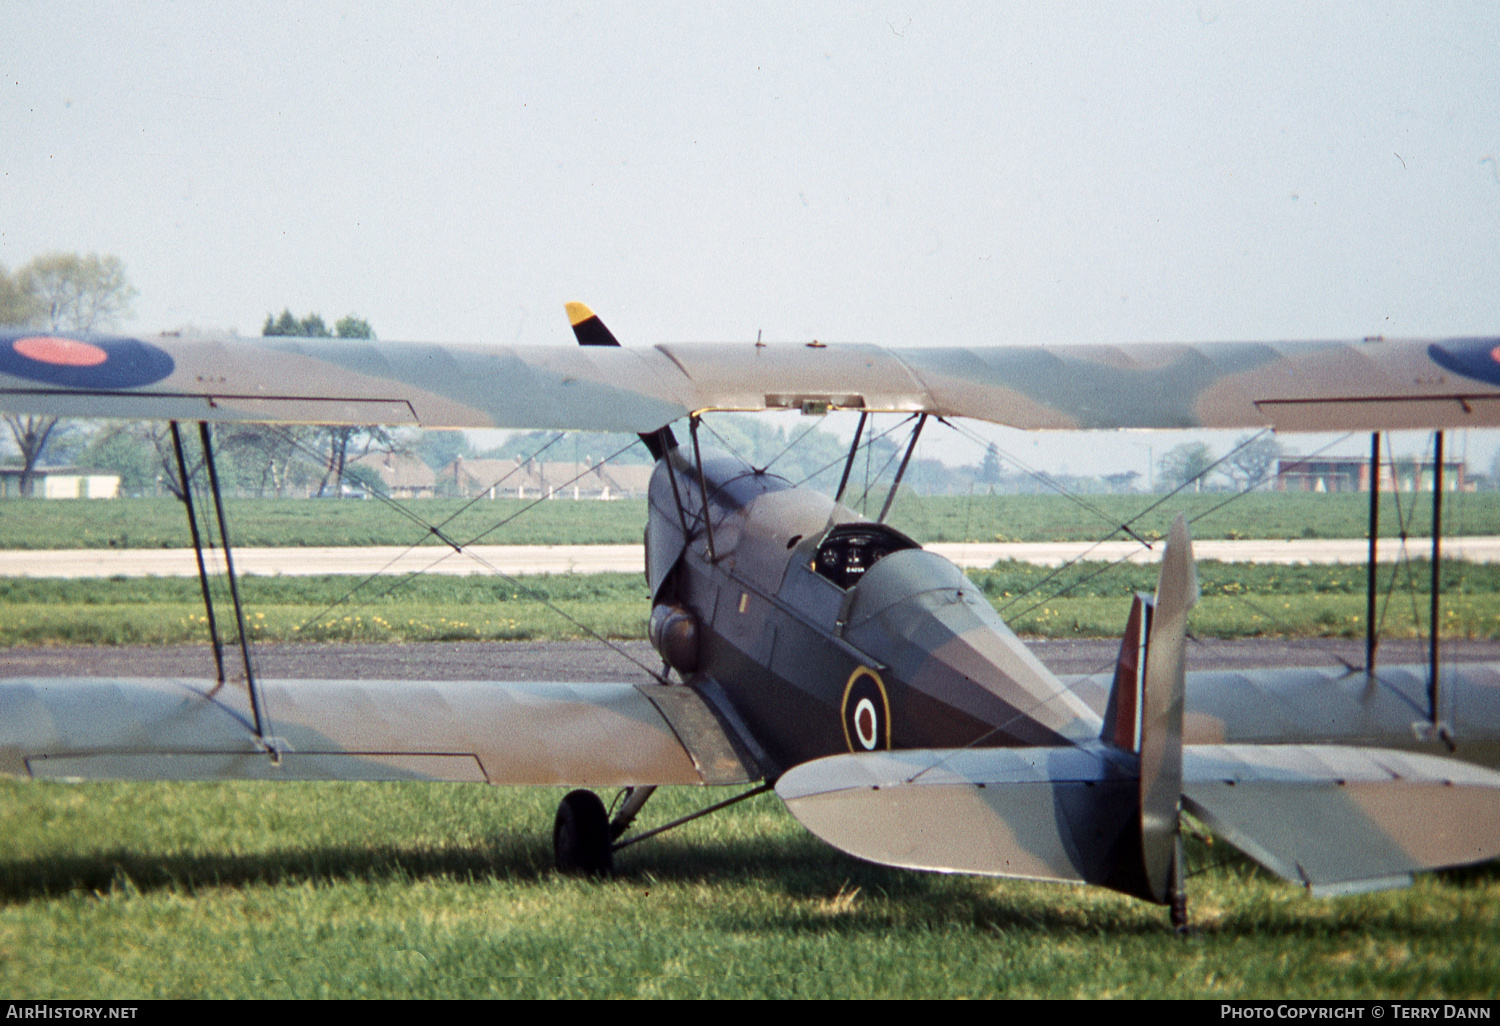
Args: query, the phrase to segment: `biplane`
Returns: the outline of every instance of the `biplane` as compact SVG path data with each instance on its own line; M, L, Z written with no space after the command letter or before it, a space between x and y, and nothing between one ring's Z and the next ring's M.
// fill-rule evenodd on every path
M1025 647L958 568L883 522L862 517L832 498L699 444L700 418L713 411L854 411L860 415L844 483L869 415L893 411L913 418L903 469L928 418L973 418L1024 429L1268 428L1279 432L1500 426L1500 338L1393 341L891 349L868 345L667 344L624 348L586 306L567 305L579 347L449 346L368 341L174 334L146 337L0 331L0 411L170 421L183 478L181 425L196 425L216 501L211 425L236 422L634 431L655 457L645 541L651 640L664 662L656 684L260 680L241 628L241 664L220 658L218 679L9 679L0 684L0 773L40 779L436 780L572 786L555 817L554 854L562 871L607 874L617 849L667 827L629 834L655 787L684 784L742 788L702 813L772 789L810 831L843 851L896 867L1099 885L1170 907L1174 923L1185 922L1181 833L1184 810L1271 871L1323 895L1398 885L1417 872L1500 856L1500 668L1483 665L1188 673L1184 645L1196 579L1188 529L1179 518L1166 545L1157 593L1133 599L1112 682L1056 677ZM612 816L595 790L624 789Z

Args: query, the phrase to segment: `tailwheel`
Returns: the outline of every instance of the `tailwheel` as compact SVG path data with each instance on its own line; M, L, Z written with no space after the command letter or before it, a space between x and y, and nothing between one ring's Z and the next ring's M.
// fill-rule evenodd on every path
M554 855L556 869L565 875L598 877L610 875L613 868L611 827L605 807L597 795L587 790L574 790L565 796L557 811L554 827Z

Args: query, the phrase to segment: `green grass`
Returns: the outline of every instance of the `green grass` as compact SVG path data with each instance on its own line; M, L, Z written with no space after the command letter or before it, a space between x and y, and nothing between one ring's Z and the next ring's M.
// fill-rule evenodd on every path
M449 536L465 544L478 540L496 544L640 543L646 515L645 501L545 502L524 513L533 503L516 500L483 501L471 504L461 500L415 500L402 504L423 521L419 524L378 501L231 499L225 505L232 545L251 547L409 545L432 540L424 525L441 525ZM0 501L0 549L191 547L191 535L182 504L171 498L86 501Z
M1277 565L1200 561L1197 566L1202 596L1192 613L1191 630L1198 637L1360 637L1365 633L1367 583L1363 568L1338 565ZM1080 563L1061 571L1019 562L1004 562L989 570L969 573L1017 633L1051 637L1116 637L1122 632L1130 594L1154 591L1158 569L1155 565ZM1447 637L1500 638L1500 565L1444 561L1441 584L1443 631ZM1382 566L1377 576L1379 621L1382 637L1417 637L1428 631L1431 564L1421 562Z
M488 576L429 576L410 579L378 578L362 589L360 577L243 577L240 582L252 641L312 641L410 642L422 641L559 639L585 637L589 631L613 638L644 638L649 608L645 582L641 574L541 575L512 581ZM172 644L208 641L208 631L199 582L194 578L92 579L69 580L0 578L0 647L51 644ZM218 603L219 616L229 618L232 608L225 596ZM225 619L220 630L233 637L233 625ZM544 596L568 617L551 608L537 596ZM338 604L353 591L352 601Z
M317 641L401 642L471 640L572 639L594 632L612 638L644 638L649 610L643 577L635 574L529 576L514 582L489 576L378 578L362 589L357 577L244 577L241 583L253 642ZM0 578L0 647L57 644L176 644L208 640L198 581L190 578L67 580ZM1227 564L1207 560L1198 565L1203 597L1193 614L1193 632L1200 637L1356 637L1364 634L1365 582L1362 569L1343 566ZM1134 592L1155 590L1156 567L1083 562L1062 572L1022 563L1006 563L969 574L1011 626L1021 634L1054 637L1118 637ZM1442 612L1445 637L1500 638L1500 565L1449 562L1444 568ZM1400 638L1426 634L1428 611L1426 564L1383 568L1380 580L1382 636ZM543 594L566 618L537 597ZM218 606L228 616L227 599Z
M1141 513L1163 497L1151 495L1093 495L1080 497L1091 509L1061 495L918 498L904 492L892 510L891 523L920 541L1075 541L1101 538L1128 521L1141 537L1163 537L1177 511L1188 514L1196 538L1365 538L1369 497L1356 494L1258 493L1236 497L1220 494L1182 494L1168 499L1147 515ZM436 499L406 501L403 507L426 524L443 524L443 530L458 541L515 544L639 543L646 516L645 500L599 502L494 500L468 504L460 500ZM170 498L97 501L6 500L0 503L0 549L189 547L191 541L181 504ZM226 502L232 544L253 547L409 545L428 537L424 527L380 502L240 499ZM1500 534L1500 492L1450 495L1444 511L1445 532L1455 535ZM1430 496L1400 496L1409 534L1422 535L1430 523ZM1385 495L1381 515L1381 535L1394 538L1400 531L1395 496ZM879 503L871 504L868 515L878 514Z
M859 863L813 840L767 795L621 853L617 878L599 883L559 878L550 869L550 823L560 791L455 785L53 784L0 782L0 990L16 998L465 997L1493 997L1500 982L1500 878L1493 867L1424 878L1410 890L1323 901L1241 865L1193 877L1189 890L1194 936L1174 938L1162 909L1100 890L909 873ZM672 789L652 800L642 824L661 822L720 795L696 789ZM1218 858L1196 846L1193 861Z
M1221 494L1135 495L934 497L920 498L903 494L891 512L891 523L921 541L1086 541L1107 537L1121 524L1128 523L1139 536L1150 539L1165 537L1177 512L1187 515L1195 539L1367 538L1368 494L1267 493L1236 495ZM1500 493L1463 493L1445 497L1444 532L1450 535L1484 535L1500 533ZM1409 535L1422 535L1431 528L1431 495L1398 497ZM1396 496L1382 495L1380 530L1382 537L1397 537L1400 531Z

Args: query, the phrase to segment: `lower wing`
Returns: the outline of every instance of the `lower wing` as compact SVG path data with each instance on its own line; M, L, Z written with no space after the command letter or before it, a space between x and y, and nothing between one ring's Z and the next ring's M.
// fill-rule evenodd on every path
M203 780L431 780L609 786L740 783L760 778L754 764L701 698L687 688L655 685L327 680L257 681L270 726L259 735L246 693L232 684L170 679L15 679L0 681L0 774L48 779Z

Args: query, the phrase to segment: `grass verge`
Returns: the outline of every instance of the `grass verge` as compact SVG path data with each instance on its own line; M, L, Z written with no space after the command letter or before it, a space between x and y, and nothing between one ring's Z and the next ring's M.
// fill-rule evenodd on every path
M1367 494L1253 493L1236 497L1218 493L1159 495L1088 495L1075 498L1057 495L917 496L903 491L891 514L891 524L922 542L1087 541L1105 537L1126 522L1143 538L1163 538L1179 510L1189 517L1195 539L1362 538L1367 530ZM446 535L464 543L527 544L639 543L647 512L645 499L605 502L423 499L403 502L404 509L427 524L441 524ZM4 500L0 522L0 549L191 547L191 540L181 504L170 498L95 501ZM247 547L411 545L432 541L428 531L379 502L254 499L229 499L226 504L232 543ZM1500 493L1455 493L1446 504L1443 524L1450 535L1500 535ZM1430 529L1430 496L1399 496L1407 533L1419 537ZM1384 495L1380 521L1383 536L1396 537L1402 529L1397 496ZM877 500L866 511L872 518L880 508Z
M1323 902L1240 864L1194 877L1189 888L1195 935L1175 939L1162 909L1100 890L909 873L872 866L840 855L806 835L768 795L621 853L618 878L600 883L563 879L551 872L547 840L559 791L454 785L54 784L2 782L0 794L0 989L19 998L470 997L1494 997L1500 956L1500 877L1493 866L1427 877L1410 889ZM718 793L669 788L647 806L646 826L699 806ZM1216 857L1199 847L1190 856L1199 863Z
M424 577L406 582L381 577L362 589L355 577L244 577L242 583L252 641L311 641L406 642L472 640L561 640L587 636L589 630L611 638L644 638L649 609L645 584L638 574L536 576L513 581L490 577ZM57 644L181 644L208 639L198 581L186 577L106 580L0 579L0 647ZM1274 566L1204 562L1198 565L1203 597L1193 614L1193 633L1205 637L1358 637L1365 629L1365 584L1362 570L1343 566ZM1018 562L970 574L1013 628L1023 634L1052 637L1118 637L1134 591L1154 591L1156 568L1131 565L1079 564L1062 573ZM1445 637L1500 638L1500 566L1456 562L1444 565L1442 614ZM1425 635L1429 613L1427 565L1383 568L1380 584L1381 635L1395 638Z

